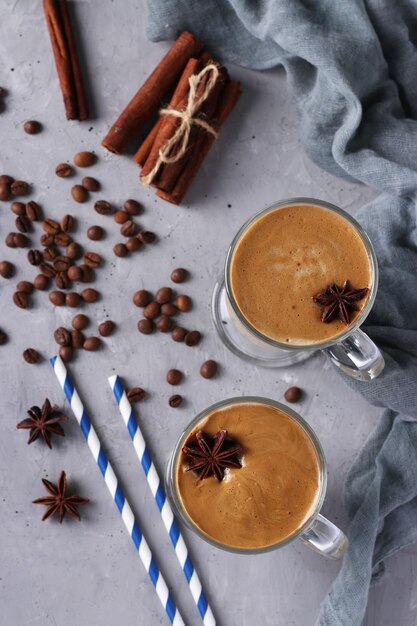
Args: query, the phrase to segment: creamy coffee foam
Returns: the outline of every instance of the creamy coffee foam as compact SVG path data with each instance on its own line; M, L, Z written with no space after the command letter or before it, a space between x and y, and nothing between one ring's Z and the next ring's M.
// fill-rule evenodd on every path
M280 542L291 536L303 525L313 512L319 495L319 467L315 450L310 440L302 428L286 414L274 407L265 404L256 403L252 404L235 404L216 410L198 424L186 440L192 442L195 432L201 429L212 436L223 427L230 437L238 441L243 447L242 469L227 469L224 479L220 482L213 476L199 481L192 471L186 471L187 458L181 452L176 471L177 485L179 496L188 515L204 534L227 546L246 549L264 548Z
M233 296L242 314L254 328L271 339L290 344L308 344L320 342L337 336L346 330L346 326L337 320L325 325L320 319L322 308L312 301L312 296L322 292L333 282L341 286L348 279L353 289L371 287L371 267L365 245L353 226L345 219L332 211L312 205L295 205L272 210L259 218L246 230L235 248L231 263L230 279ZM351 315L352 324L366 303L365 298L357 304L359 310Z

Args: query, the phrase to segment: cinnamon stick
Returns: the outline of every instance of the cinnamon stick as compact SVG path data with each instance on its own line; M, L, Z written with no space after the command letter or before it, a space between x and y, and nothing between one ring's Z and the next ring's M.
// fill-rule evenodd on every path
M74 119L83 120L88 119L88 106L80 67L72 28L68 11L67 0L43 0L43 4L46 21L50 37L65 108L67 119Z
M133 159L136 163L142 167L146 161L148 157L151 150L153 144L160 129L163 119L162 117L159 117L157 121L152 128L144 140L135 154Z
M117 154L121 154L146 122L158 109L163 99L167 94L177 83L189 59L194 56L198 56L202 49L202 45L194 36L187 32L183 32L168 52L129 103L113 125L101 144L110 151Z

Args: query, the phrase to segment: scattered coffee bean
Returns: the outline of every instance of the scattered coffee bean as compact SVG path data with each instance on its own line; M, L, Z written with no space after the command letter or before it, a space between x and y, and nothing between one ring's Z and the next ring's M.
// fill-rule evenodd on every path
M142 231L138 234L138 238L145 244L151 244L155 242L156 238L156 234L150 231Z
M47 295L51 303L56 306L63 306L65 303L66 298L64 293L56 290L51 292Z
M62 231L65 232L69 232L73 230L74 229L75 221L72 215L67 214L61 219L60 226Z
M41 273L45 276L49 278L53 278L55 277L57 272L56 271L53 266L48 263L44 262L40 264L39 269Z
M121 243L119 243L115 245L113 249L114 253L117 257L126 257L128 253L128 249L125 244Z
M64 362L66 363L72 360L73 356L73 348L70 346L61 346L59 349L59 355Z
M1 329L0 330L0 345L4 345L8 341L8 337L6 333Z
M143 314L146 319L153 320L157 318L160 314L160 307L159 303L155 302L151 302L143 309Z
M136 234L138 229L136 224L131 220L128 220L121 226L120 231L121 235L125 237L132 237Z
M162 315L158 320L156 323L156 328L161 332L168 332L171 330L172 326L172 321L170 317L165 315Z
M83 349L86 350L91 351L95 351L99 349L101 345L101 340L97 337L93 336L86 339L85 340L83 345Z
M114 213L113 218L115 222L119 224L123 224L129 220L129 215L125 211L119 210Z
M167 373L166 378L167 382L172 385L177 385L181 383L183 376L181 372L179 370L175 369L170 369Z
M146 335L150 334L153 332L154 326L152 321L148 319L140 319L137 325L139 332Z
M171 317L175 315L178 311L177 307L171 303L166 303L161 305L161 313L166 316Z
M0 175L0 184L5 184L10 185L13 183L14 179L14 178L8 175L2 174L4 175Z
M85 288L81 293L82 298L85 302L89 303L93 303L97 301L99 298L99 294L95 289L91 288Z
M72 175L73 173L73 169L70 164L65 163L61 163L56 166L55 173L58 177L61 177L66 178Z
M65 299L65 304L69 307L74 308L78 307L81 303L82 301L82 297L79 293L75 292L70 292L66 294Z
M26 211L25 206L22 202L14 201L11 205L11 210L14 214L19 216L26 215Z
M79 266L73 265L68 269L67 274L69 279L73 281L77 282L81 281L83 277L83 272L82 270Z
M40 241L41 245L45 247L49 247L53 245L54 243L54 236L50 234L46 234L46 233L41 236Z
M32 135L40 133L42 130L42 126L40 122L33 120L29 120L24 123L23 128L25 132L26 133Z
M110 203L104 200L99 200L94 203L94 208L97 213L101 215L110 215L112 214L114 209L113 208Z
M88 198L88 191L81 185L77 184L72 187L71 192L72 197L76 202L81 203L85 203Z
M74 156L74 164L78 167L83 167L81 168L93 166L92 165L96 162L96 156L92 152L86 151L81 151Z
M67 233L61 232L55 235L54 236L54 243L59 247L65 247L69 246L72 241L72 239Z
M210 379L212 378L216 375L218 366L217 365L216 361L212 360L206 360L201 366L200 370L200 374L203 378Z
M171 280L175 283L181 283L188 279L188 272L186 269L182 268L177 268L172 271L171 276Z
M79 266L82 272L82 276L81 281L84 283L88 283L93 281L94 277L94 270L89 266L85 264L82 264Z
M135 216L140 214L143 210L142 206L140 203L133 199L127 199L124 204L123 207L127 213L131 216Z
M201 339L201 333L198 331L194 330L187 333L184 340L186 345L190 347L197 346Z
M98 268L100 266L101 262L102 261L101 256L96 253L90 252L86 252L84 255L83 259L84 263L90 267L94 268Z
M25 309L29 306L29 299L27 294L23 291L16 291L13 295L13 300L14 304L20 308Z
M180 312L187 312L191 309L192 305L192 302L190 297L185 295L180 295L176 298L175 303L175 304Z
M6 246L7 246L11 248L16 248L15 237L15 233L11 232L6 236L5 241Z
M41 222L41 226L44 231L48 234L54 235L58 234L61 230L61 228L60 224L56 221L52 219L46 219Z
M54 338L57 344L61 345L62 346L67 346L71 345L71 335L69 331L65 328L63 327L59 327L55 330L54 334Z
M0 274L3 278L8 279L12 277L15 271L15 267L11 262L5 261L1 261L0 264Z
M175 394L170 397L168 402L170 407L175 408L179 407L182 403L183 399L181 395Z
M96 225L89 227L87 231L87 236L90 240L97 241L103 239L104 235L104 231L102 227L97 225Z
M129 252L134 252L140 249L143 245L141 241L136 237L132 237L127 240L125 245Z
M180 327L176 327L172 330L171 334L171 338L176 342L183 342L188 332L185 328Z
M49 246L44 249L43 254L45 260L49 262L51 262L55 260L59 255L58 249L52 246Z
M28 233L32 228L31 222L26 215L20 215L22 216L17 216L15 221L15 225L17 229L20 233Z
M83 348L85 338L83 334L80 330L71 330L71 339L72 347L75 349L79 349Z
M169 303L172 297L172 289L169 287L161 287L157 292L155 296L155 301L159 304L163 305L164 304Z
M27 182L19 180L15 180L10 186L10 190L13 196L23 196L27 194L29 190L29 186Z
M66 249L66 256L73 260L76 260L82 257L82 248L79 244L75 242L70 242Z
M53 267L59 272L67 272L69 268L70 268L72 264L72 260L68 257L63 255L57 255L53 261Z
M135 387L130 389L127 391L127 396L130 402L137 403L135 402L140 402L144 400L146 394L144 390L145 389L143 389L139 387Z
M82 314L76 314L72 320L72 327L77 330L84 330L89 325L90 321L88 317L86 315Z
M94 178L92 177L87 177L89 176L82 178L82 186L86 189L91 192L95 192L99 190L100 186L99 182Z
M42 252L36 249L34 250L29 250L27 254L27 257L30 264L36 266L40 265L43 261L43 256Z
M294 386L289 388L285 391L284 396L285 400L290 403L294 403L298 402L301 398L302 394L302 390L298 387Z
M133 297L133 303L138 307L142 307L142 308L146 306L151 302L152 298L151 294L146 290L143 289L136 292L135 293Z
M30 221L35 222L33 221L37 221L41 220L42 212L41 208L37 202L33 201L29 201L25 206L25 212Z
M14 242L17 248L23 248L28 247L29 243L29 241L26 235L22 233L15 233L14 236Z
M48 289L50 280L45 276L43 274L39 274L35 277L34 282L34 287L38 290L43 291Z
M32 348L27 348L23 353L23 357L25 361L29 364L34 364L38 363L40 359L40 355L37 350L36 350Z
M19 281L16 286L16 291L24 292L25 293L29 295L29 294L33 293L34 289L34 284L28 281Z
M56 275L54 281L55 279L55 284L58 289L61 290L66 289L68 288L70 284L70 280L68 277L67 273L62 271L58 271Z
M11 191L10 185L6 183L0 183L0 201L6 201L9 199Z
M98 329L101 336L105 337L109 336L114 332L115 326L114 322L110 320L107 320L98 325Z

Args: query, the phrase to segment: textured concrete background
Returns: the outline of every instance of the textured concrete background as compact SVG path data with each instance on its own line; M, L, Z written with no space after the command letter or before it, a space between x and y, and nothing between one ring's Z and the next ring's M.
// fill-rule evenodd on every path
M148 390L148 399L140 407L140 423L161 471L180 431L197 412L213 402L235 394L262 394L279 400L289 384L298 384L307 391L299 410L320 436L329 463L329 488L323 512L346 530L347 521L342 502L342 484L354 457L375 424L379 413L345 387L321 354L294 368L273 371L254 368L226 351L211 328L209 295L222 267L227 246L241 222L263 206L283 197L306 195L329 200L352 212L375 195L369 188L344 183L319 170L303 155L296 112L289 100L282 70L258 73L231 67L232 74L243 82L243 97L202 169L182 209L161 202L137 183L137 168L128 157L117 158L104 151L99 144L108 127L167 48L166 44L150 44L145 37L144 7L141 1L117 2L95 0L74 2L96 119L81 124L66 121L40 2L2 0L0 7L0 82L9 92L0 120L0 171L33 182L33 195L50 217L58 218L68 212L78 217L78 241L86 243L85 228L97 222L107 230L106 240L87 245L102 254L106 262L95 285L104 294L101 301L84 309L96 323L108 316L118 323L118 330L100 353L81 353L70 368L105 446L182 611L191 626L200 621L110 393L106 376L117 371L130 385L139 384ZM46 358L55 352L53 330L60 325L68 326L74 311L51 306L43 292L36 293L32 310L18 310L11 301L15 281L34 278L35 270L26 262L26 251L6 249L1 242L1 256L18 265L17 279L0 282L0 325L10 336L10 342L1 348L0 407L0 624L10 626L37 625L150 626L168 623L74 419L65 427L67 436L50 451L40 442L26 446L26 433L14 429L31 404L40 404L46 396L63 405L63 397ZM297 542L273 554L245 558L218 551L185 532L220 626L312 626L320 603L339 568ZM143 201L146 209L140 224L159 233L160 243L127 259L116 259L110 250L119 239L116 223L93 212L92 203L77 205L69 197L73 180L57 179L54 167L81 149L96 149L100 160L92 172L104 186L99 196L120 205L129 196ZM178 265L189 268L193 277L183 288L196 302L193 311L183 318L184 324L204 331L204 341L195 349L175 344L165 335L146 337L135 331L140 312L131 303L132 293L143 286L152 290L169 283L170 270ZM410 626L416 623L417 583L414 574L416 549L409 549L388 561L388 576L371 594L366 626ZM92 503L81 509L82 523L41 523L42 507L30 504L33 498L43 495L42 476L55 480L64 468L72 485ZM188 401L177 411L166 406L172 390L165 382L165 372L173 366L185 371L185 381L179 390ZM209 356L221 362L221 374L211 382L199 378L199 364ZM1 203L0 242L15 225L7 203ZM22 360L22 351L30 346L41 350L44 363L31 367ZM21 125L28 118L40 120L46 127L40 136L27 136Z

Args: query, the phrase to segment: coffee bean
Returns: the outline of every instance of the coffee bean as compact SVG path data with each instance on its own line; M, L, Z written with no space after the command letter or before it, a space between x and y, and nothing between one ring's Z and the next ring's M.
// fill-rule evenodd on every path
M16 291L13 295L13 300L14 304L20 308L25 309L28 307L29 303L29 299L27 294L23 291Z
M58 251L55 247L49 246L44 249L43 254L44 258L46 261L51 262L55 260L59 255Z
M68 269L67 274L69 279L73 281L77 282L81 281L83 276L83 272L81 268L79 266L73 265Z
M49 234L46 234L46 233L41 236L40 241L41 245L45 247L49 247L53 245L54 243L54 236Z
M90 321L88 317L86 315L82 314L76 314L72 320L72 327L77 330L84 330L89 325Z
M22 202L14 201L11 205L11 210L14 214L19 216L26 215L26 211L25 206Z
M126 257L128 253L128 249L125 244L121 243L119 243L115 245L113 249L114 253L117 257Z
M123 207L128 215L133 216L139 215L142 211L143 209L141 204L135 200L131 199L127 199L124 204Z
M183 399L181 395L175 394L170 397L168 402L170 407L175 408L179 407L182 403Z
M35 277L34 282L34 287L38 290L43 291L48 289L49 285L50 279L43 275L43 274L39 274Z
M153 320L157 318L160 314L160 307L159 303L155 302L151 302L144 308L143 313L144 317L150 320Z
M145 244L151 244L155 242L156 238L156 234L150 231L142 231L138 234L138 238Z
M53 266L48 263L44 263L46 262L40 264L39 269L41 273L45 276L49 278L54 278L57 272L56 271Z
M125 211L119 210L114 213L113 218L115 222L119 224L123 224L129 220L129 215Z
M10 185L14 182L14 178L8 175L2 174L4 175L0 175L0 184L5 184Z
M0 183L0 201L6 201L9 199L11 191L10 185L6 183Z
M84 263L90 267L94 268L98 268L101 264L102 258L101 260L101 256L95 253L91 252L86 252L84 255L83 259Z
M103 322L97 327L101 336L106 337L110 335L114 332L115 326L114 322L110 320L107 320Z
M161 313L166 316L171 317L175 315L178 311L177 307L171 303L166 303L161 305Z
M78 307L81 303L82 301L82 297L79 293L75 292L70 292L66 294L65 298L65 302L66 306L73 308L74 308Z
M82 186L86 189L91 192L95 192L99 190L100 186L99 182L94 178L92 177L84 177L82 180Z
M175 369L170 369L167 373L166 378L167 382L171 385L177 385L181 383L183 376L181 372L179 370Z
M55 169L55 173L58 177L62 177L66 178L72 175L73 171L72 166L66 163L61 163L57 165Z
M129 252L134 252L140 249L143 245L141 241L136 237L132 237L127 240L125 245Z
M62 272L67 272L69 268L70 268L72 264L72 260L66 256L62 255L57 255L53 261L53 266L57 271Z
M121 235L125 237L133 237L137 232L137 226L132 220L128 220L121 226L120 231Z
M172 330L171 334L171 338L176 342L183 342L188 332L185 328L180 327L176 327Z
M48 234L55 235L62 231L61 230L60 224L56 221L52 219L47 219L43 221L42 220L41 225L42 229Z
M92 240L95 241L101 240L104 236L104 232L103 228L97 225L96 225L89 227L87 231L87 237Z
M74 164L78 167L89 167L93 165L96 161L96 156L92 152L86 151L81 151L74 156Z
M151 320L147 319L140 319L137 325L138 330L143 334L147 335L152 333L154 328L153 322Z
M161 332L168 332L171 330L172 326L172 322L171 318L165 315L163 315L157 320L156 325L157 329Z
M27 233L32 229L31 222L26 215L20 215L22 216L17 216L15 221L15 225L17 229L20 233Z
M3 278L8 279L12 277L15 271L15 267L11 262L5 261L1 261L0 264L0 274Z
M27 182L19 180L15 180L10 186L10 190L13 196L23 196L27 194L29 190L29 186Z
M1 329L0 330L0 345L4 345L8 341L8 337L6 333Z
M142 307L142 308L146 306L151 302L152 298L151 294L146 290L143 289L136 292L135 293L133 297L133 303L138 307Z
M94 208L96 212L102 215L110 215L112 214L114 210L110 203L104 200L99 200L94 203Z
M55 330L54 334L54 338L57 344L61 345L62 346L67 346L71 345L71 335L69 331L65 328L63 327L59 327Z
M70 284L70 280L66 272L61 271L56 274L54 281L55 279L55 284L57 288L61 290L66 289L68 288Z
M72 241L72 239L67 233L61 232L55 235L54 236L54 243L59 247L65 247L69 246Z
M65 363L66 363L72 360L73 356L73 348L70 346L61 346L59 350L59 355L64 362Z
M42 126L40 122L33 120L29 120L24 123L23 128L25 132L26 133L32 135L40 133L42 130Z
M191 309L192 305L192 302L190 297L185 295L180 295L175 299L175 304L179 310L179 311L183 312L187 312Z
M71 192L71 193L73 200L79 203L85 203L88 198L88 191L82 186L78 184L77 184L72 187Z
M139 387L135 387L128 390L127 393L128 400L132 403L140 402L144 400L146 394L144 390L145 389L143 389Z
M56 290L51 292L47 295L51 303L56 306L63 306L65 303L66 298L64 293Z
M175 283L181 283L188 279L188 272L186 269L182 268L177 268L172 271L171 276L171 280Z
M82 248L79 244L75 242L72 242L67 246L66 251L66 256L72 260L76 260L82 257Z
M73 230L74 229L75 221L72 215L67 214L61 219L60 226L62 231L65 232L69 232Z
M159 304L165 304L171 301L172 295L172 289L169 287L161 287L157 292L155 296L155 301Z
M217 365L216 361L212 360L206 360L201 366L200 370L200 374L203 378L210 379L212 378L216 375L218 366Z
M83 349L89 351L94 351L98 350L101 346L101 340L97 337L93 336L86 339L85 340L83 345Z
M16 291L21 292L23 292L29 295L29 294L33 293L34 289L34 284L28 281L19 281L16 286Z
M91 288L85 288L81 293L81 295L84 301L88 303L92 303L96 302L99 298L99 294L95 289Z
M27 253L27 257L30 264L36 266L41 264L43 260L43 256L42 252L36 249L35 250L31 250Z
M71 330L71 337L72 347L75 349L79 349L83 348L85 338L83 334L80 330Z
M41 220L42 212L41 208L38 203L34 201L31 201L25 204L25 212L30 221L35 222L33 221L37 221Z
M23 248L28 247L29 243L29 241L26 235L22 233L15 233L14 236L14 240L15 246L19 248Z
M300 401L302 395L302 391L299 387L295 386L289 388L285 391L284 396L285 400L290 403L295 403Z
M82 271L82 276L81 281L84 283L88 283L93 281L94 279L94 270L89 266L85 264L82 264L79 266Z
M194 330L187 333L184 340L186 345L190 347L197 346L201 339L201 333L198 331Z
M37 350L36 350L32 348L27 348L23 353L23 357L25 361L29 364L34 364L38 363L40 359L40 355Z
M11 248L16 248L15 237L15 233L11 232L6 236L5 241L6 246L7 246Z

